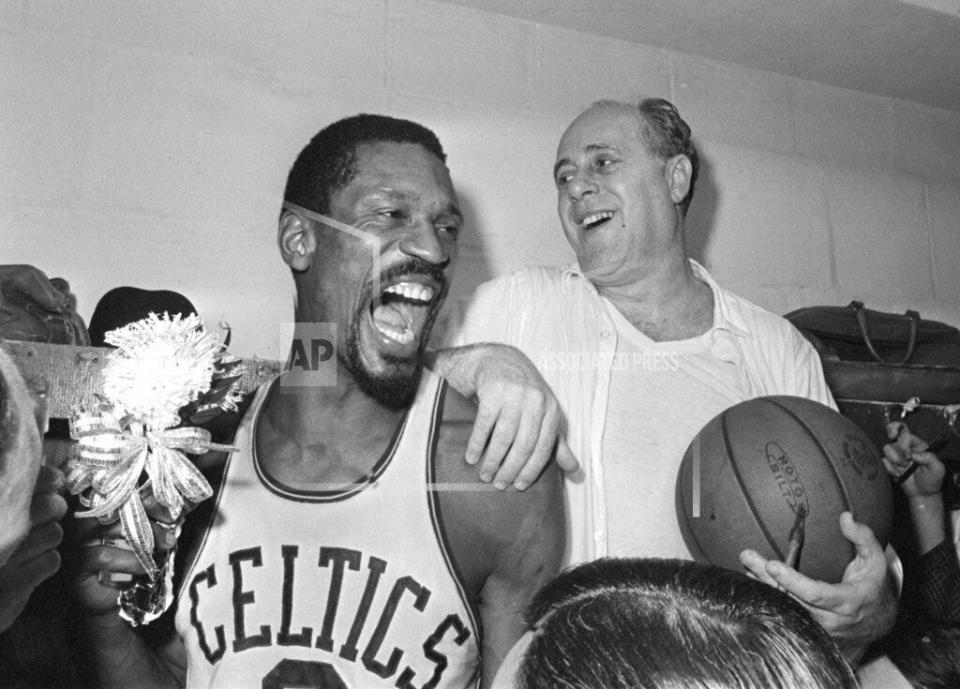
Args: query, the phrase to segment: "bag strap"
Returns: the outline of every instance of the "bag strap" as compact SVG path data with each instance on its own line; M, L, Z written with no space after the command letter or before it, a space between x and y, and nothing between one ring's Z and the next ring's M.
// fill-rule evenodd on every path
M885 360L876 350L869 335L867 319L867 311L861 301L852 301L849 306L853 310L864 341L871 355L878 361L884 363L902 364L908 362L914 352L920 320L919 312L912 310L906 310L905 315L909 322L909 332L906 352L900 359Z

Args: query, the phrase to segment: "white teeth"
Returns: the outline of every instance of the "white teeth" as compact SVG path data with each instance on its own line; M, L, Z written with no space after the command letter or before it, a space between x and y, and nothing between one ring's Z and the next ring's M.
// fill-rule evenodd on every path
M603 212L594 213L584 217L581 221L581 226L590 226L602 221L612 218L614 214L610 211L601 211Z
M403 330L396 329L381 323L375 323L376 328L383 334L389 338L402 344L410 344L414 339L414 334L412 330L408 328Z
M424 285L417 283L403 282L392 285L384 290L385 293L390 293L397 294L408 300L428 303L433 300L434 292L434 288L430 286Z

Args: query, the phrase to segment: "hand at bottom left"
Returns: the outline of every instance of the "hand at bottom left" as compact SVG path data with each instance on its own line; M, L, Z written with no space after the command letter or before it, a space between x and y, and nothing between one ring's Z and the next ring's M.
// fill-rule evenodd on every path
M34 590L44 581L57 572L60 566L60 556L56 549L62 540L63 530L58 521L67 513L67 502L58 492L64 485L63 474L55 468L42 466L39 473L30 509L30 530L4 565L0 569L0 631L7 629L22 612Z

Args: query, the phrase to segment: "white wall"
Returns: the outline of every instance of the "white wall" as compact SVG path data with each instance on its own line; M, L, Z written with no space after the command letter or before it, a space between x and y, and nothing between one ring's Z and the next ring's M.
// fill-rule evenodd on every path
M960 113L883 98L424 0L339 0L257 3L234 0L153 3L2 0L0 9L0 263L26 262L71 281L85 319L106 289L123 284L179 290L191 298L210 325L224 318L234 327L233 352L282 359L281 322L292 319L292 281L275 248L275 221L286 173L297 152L320 127L343 116L366 110L413 118L435 129L446 147L470 226L462 239L457 294L463 294L480 280L529 262L561 263L571 259L554 215L551 171L557 139L570 119L594 99L662 95L673 100L694 129L706 164L688 225L692 248L723 283L779 313L813 303L845 303L854 297L886 310L915 309L960 324Z

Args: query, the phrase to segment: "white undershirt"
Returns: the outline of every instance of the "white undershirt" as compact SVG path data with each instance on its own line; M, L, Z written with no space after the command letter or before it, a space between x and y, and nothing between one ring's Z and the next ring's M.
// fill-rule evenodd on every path
M602 449L606 498L609 555L691 558L683 542L676 519L675 488L679 465L690 442L709 420L725 409L743 399L742 384L735 364L719 358L726 350L717 347L717 331L713 330L692 339L669 342L654 342L634 327L607 301L608 310L618 331L618 344L611 377Z

